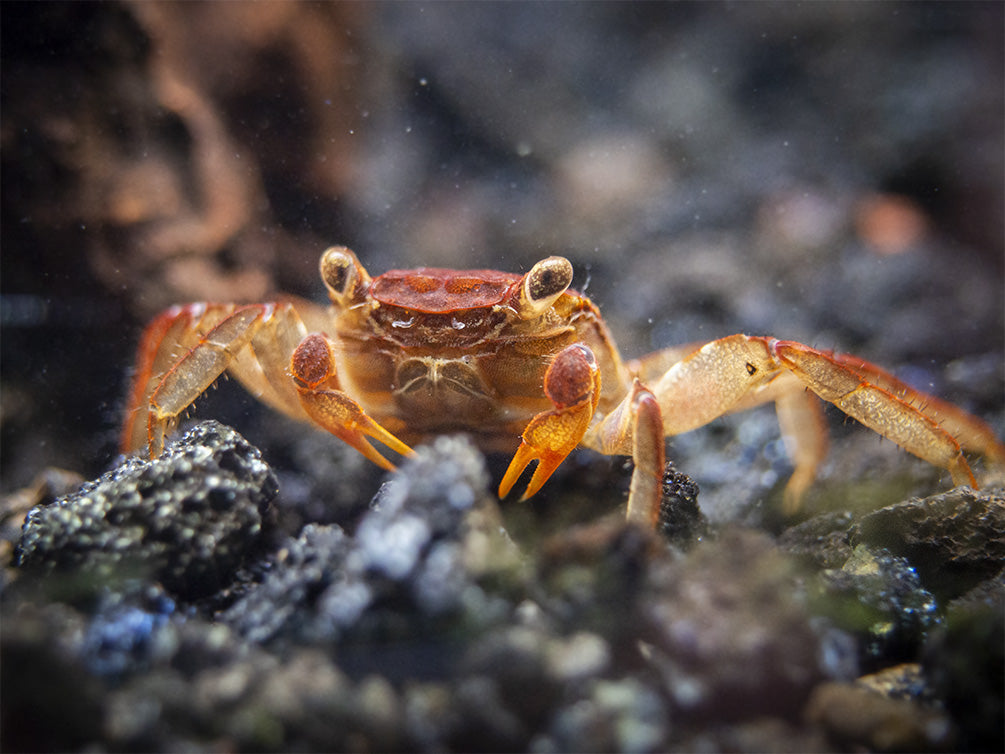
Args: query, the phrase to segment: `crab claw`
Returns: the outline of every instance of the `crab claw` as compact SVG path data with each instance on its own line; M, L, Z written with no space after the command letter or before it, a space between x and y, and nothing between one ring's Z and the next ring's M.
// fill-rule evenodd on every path
M499 495L505 497L528 465L535 460L539 462L521 500L525 500L537 492L572 450L580 443L590 424L600 395L600 373L593 353L585 345L573 344L556 355L545 376L543 389L556 408L538 414L530 422L523 433L521 442L500 484Z
M393 471L396 467L375 449L366 437L373 438L403 456L411 455L415 451L366 415L357 403L340 391L313 391L307 401L303 400L304 406L311 418L331 433L358 451L373 463L388 471Z
M290 367L303 408L312 419L325 429L348 444L374 463L388 471L393 471L395 466L377 451L366 437L373 438L403 456L414 454L412 449L368 416L358 403L338 388L331 346L323 335L310 334L300 343L291 358Z
M539 462L525 491L520 499L525 500L536 494L569 453L576 447L589 424L593 409L581 406L544 412L535 417L525 430L521 442L500 484L499 494L501 498L507 495L526 467L535 459Z

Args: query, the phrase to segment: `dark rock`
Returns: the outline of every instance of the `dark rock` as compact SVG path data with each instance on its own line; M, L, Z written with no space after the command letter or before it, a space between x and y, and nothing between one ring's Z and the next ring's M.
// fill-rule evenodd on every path
M993 610L1005 614L1005 568L996 575L982 582L963 595L950 601L947 608L950 614L956 612L960 613Z
M26 604L16 612L4 612L3 630L0 634L0 685L3 691L0 720L0 746L5 751L63 751L76 750L101 737L102 705L101 698L102 684L86 669L86 659L79 657L68 634L80 634L85 630L80 616L68 606L54 604L40 608Z
M301 648L282 659L248 646L242 654L233 654L227 663L205 666L189 678L170 667L162 667L114 691L108 701L107 729L109 739L122 750L154 748L153 742L170 742L172 750L192 748L198 741L228 741L235 750L254 751L295 750L399 750L404 747L404 724L398 692L383 678L370 677L353 684L324 652ZM215 633L235 638L222 627L212 627ZM203 638L216 642L203 628Z
M490 679L502 707L527 731L539 729L561 696L562 681L549 665L549 658L559 653L560 639L547 632L521 627L513 627L493 631L475 643L465 654L461 671L466 677Z
M698 504L699 489L697 484L686 475L673 468L672 464L668 464L662 483L662 497L657 528L673 545L686 549L699 541L708 534L708 523Z
M658 673L663 693L688 721L741 719L763 713L796 719L807 691L823 676L821 640L797 594L795 571L766 536L749 531L729 530L720 538L701 541L685 556L676 555L650 533L610 518L551 539L542 553L539 578L547 596L541 608L564 627L595 632L610 641L612 670L645 667Z
M609 639L615 652L629 651L634 657L636 651L632 645L639 634L638 610L645 597L647 568L672 556L651 531L626 523L621 516L610 516L593 523L580 525L548 539L542 546L537 558L537 585L547 596L540 607L560 628L570 632L583 630L595 632Z
M760 717L745 721L707 727L671 747L670 751L687 753L703 751L710 752L749 752L753 754L768 752L799 754L833 751L833 747L820 729L772 717Z
M851 529L850 538L851 545L866 544L873 548L884 548L893 554L906 558L917 571L925 587L942 599L952 599L1000 571L1005 564L1005 496L1000 489L976 491L966 487L958 487L948 492L923 499L915 499L887 507L865 516Z
M372 597L364 585L360 584L357 599L343 599L336 610L329 613L326 621L318 622L318 616L303 612L312 610L328 588L345 577L339 571L352 544L339 527L308 525L301 534L284 545L262 583L256 586L224 612L221 619L251 641L262 645L282 636L304 640L317 640L330 637L339 624L353 621ZM351 587L346 584L343 588L345 597L351 597Z
M922 661L923 670L931 685L932 691L952 717L957 727L957 745L961 751L1005 752L1005 602L1002 598L1005 587L1000 577L995 579L993 588L981 588L984 598L972 598L955 602L947 613L945 625L933 634L925 648Z
M175 612L175 603L157 586L142 587L138 585L134 589L121 592L104 591L100 596L96 607L88 622L78 651L83 661L95 675L116 678L129 673L141 672L155 664L160 659L174 654L176 637L169 624L171 617Z
M783 551L814 568L840 568L852 554L852 549L848 542L848 530L853 522L853 515L849 512L833 512L819 515L786 529L779 537L778 544Z
M502 695L499 684L490 676L481 675L463 678L451 686L451 699L457 710L456 724L448 733L446 743L452 751L516 751L525 749L531 732L524 722L509 708L508 701Z
M257 450L234 431L215 422L201 423L168 448L160 458L148 461L132 457L96 481L84 485L78 492L31 511L26 520L17 553L17 565L29 573L70 573L104 582L136 575L158 580L171 594L188 599L208 595L222 587L262 540L264 516L277 492L277 481Z

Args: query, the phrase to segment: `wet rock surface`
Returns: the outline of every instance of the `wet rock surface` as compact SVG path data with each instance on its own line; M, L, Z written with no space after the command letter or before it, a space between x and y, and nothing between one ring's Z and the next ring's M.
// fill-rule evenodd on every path
M95 482L85 484L79 491L31 510L26 518L15 557L18 567L30 574L58 572L105 582L132 576L152 578L180 596L193 597L211 594L230 582L235 571L254 550L263 536L263 521L278 490L276 478L261 457L260 452L230 428L208 421L189 432L157 459L148 462L133 456Z
M71 500L106 499L102 483L133 489L149 465L132 460L75 494L32 510L22 534L20 565L2 595L3 743L6 750L171 749L225 745L236 750L528 750L541 751L770 750L991 750L1000 744L1003 584L999 573L973 586L969 570L955 589L931 592L911 557L859 542L861 523L885 514L898 523L887 533L895 540L938 521L923 521L917 509L940 516L947 494L900 504L867 515L827 514L791 527L778 535L739 526L714 526L695 516L694 486L679 472L668 470L665 507L691 512L667 518L693 524L655 533L627 524L617 512L548 534L530 548L511 539L480 455L465 438L441 438L409 459L382 484L363 514L283 532L279 515L260 519L262 546L246 548L244 567L218 571L217 595L205 595L205 578L199 568L165 569L160 549L124 549L85 527L87 547L43 559L43 511ZM159 504L167 511L207 480L203 465L190 463L177 474L179 459L210 457L209 446L243 458L255 469L263 506L271 497L272 473L238 434L211 421L197 427L169 448L160 462L177 473L156 474ZM1002 534L996 515L959 516L955 541L997 540ZM1005 505L1001 493L949 492L986 513ZM56 589L76 571L93 574L85 593ZM118 562L126 551L134 567L120 579L101 557ZM53 705L60 705L60 726L45 725ZM54 694L68 683L85 693ZM915 515L896 516L904 505Z
M848 542L852 545L865 544L873 548L884 548L893 554L908 558L928 587L946 598L951 599L995 575L1005 566L1005 508L1000 502L1003 488L998 487L994 496L983 495L966 488L960 488L922 500L912 500L888 507L865 516L853 528Z

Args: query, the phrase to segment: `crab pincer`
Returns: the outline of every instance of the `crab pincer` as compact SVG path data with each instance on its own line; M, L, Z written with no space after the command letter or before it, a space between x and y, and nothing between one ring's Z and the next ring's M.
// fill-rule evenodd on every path
M290 370L303 407L309 417L316 423L357 450L367 458L385 470L394 470L394 465L378 452L366 438L372 437L401 455L412 455L412 449L369 417L357 403L339 388L331 345L322 334L311 333L296 348L290 360Z
M593 352L585 345L573 343L555 356L544 377L544 391L555 407L540 413L531 420L522 434L522 440L500 484L499 495L505 498L528 464L537 459L539 463L521 499L525 500L536 493L573 449L578 446L586 432L595 413L601 390L601 376Z

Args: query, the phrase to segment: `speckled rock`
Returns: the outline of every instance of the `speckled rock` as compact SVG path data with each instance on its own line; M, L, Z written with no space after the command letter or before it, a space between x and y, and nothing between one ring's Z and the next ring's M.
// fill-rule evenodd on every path
M717 750L937 749L959 741L976 750L998 744L992 726L1001 683L983 651L978 665L972 647L1001 645L1004 581L991 578L949 604L948 626L907 559L860 544L853 552L845 540L849 516L819 516L779 543L766 533L737 527L706 528L686 478L675 477L670 531L649 532L615 513L557 530L519 551L506 533L479 454L464 438L441 438L403 463L364 511L345 524L309 523L295 536L275 537L209 598L186 604L191 594L140 578L102 581L86 600L54 601L48 592L32 593L32 578L17 578L3 594L4 743L47 741L50 748L72 749L97 740L108 749L200 749L217 742L238 750L434 750L590 751ZM199 442L171 453L207 453L206 445L234 435L211 424L196 431ZM39 724L26 711L64 704L69 730ZM861 661L871 671L920 654L926 658L852 683ZM45 689L68 681L85 690L86 699L53 696ZM25 572L67 576L61 566L36 564Z
M593 679L571 695L570 701L559 710L550 723L547 734L534 742L535 751L617 752L647 752L660 750L669 735L669 711L663 697L655 686L636 678L619 679Z
M697 484L687 476L668 464L662 483L662 497L657 528L671 543L684 549L688 549L708 534L708 523L698 504L699 489Z
M609 639L614 668L645 664L661 679L660 688L670 706L692 725L712 716L720 720L735 720L767 712L792 719L797 718L806 693L824 675L821 640L796 589L795 572L788 560L779 554L768 537L749 530L729 530L717 538L705 539L683 557L660 545L654 534L608 519L552 540L542 555L540 579L550 598L541 607L567 629L592 630Z
M215 422L201 423L169 447L160 458L148 461L133 456L96 481L84 485L78 492L32 510L26 519L17 552L17 565L28 573L69 572L101 582L136 576L158 580L170 593L190 599L211 593L224 586L261 540L266 513L277 492L277 481L258 451L233 430Z
M216 652L218 662L204 662L191 671L179 669L181 655L173 664L166 664L113 690L107 697L106 738L123 750L158 748L156 742L171 744L170 749L185 749L200 741L227 741L234 750L253 751L294 750L400 750L403 746L404 729L397 692L383 678L371 677L354 684L325 653L311 649L296 649L283 659L246 644L224 627L199 623L182 632L189 637L186 648L208 658ZM218 646L230 650L226 656Z
M512 609L507 601L492 597L478 585L479 578L517 566L514 549L500 532L497 506L487 491L487 479L482 460L467 439L439 438L433 445L421 447L381 489L351 538L336 525L308 526L285 546L263 582L229 608L221 618L255 642L358 642L366 640L391 641L397 637L436 636L437 621L447 618L476 625L502 617Z

